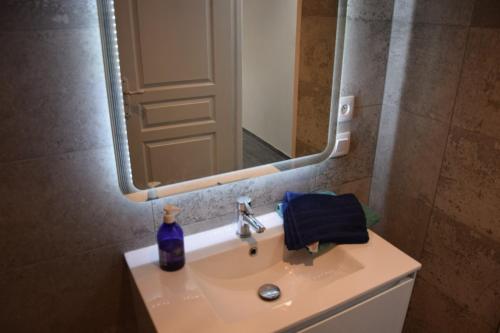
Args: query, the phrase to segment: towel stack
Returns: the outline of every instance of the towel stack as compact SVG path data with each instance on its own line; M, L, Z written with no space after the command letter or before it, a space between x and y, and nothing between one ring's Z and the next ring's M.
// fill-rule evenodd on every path
M349 244L358 243L366 243L369 239L366 224L366 219L363 208L357 199L353 194L347 194L336 196L325 194L315 193L305 194L301 193L287 192L282 203L282 209L284 221L285 241L286 245L289 250L298 250L316 242L323 243Z

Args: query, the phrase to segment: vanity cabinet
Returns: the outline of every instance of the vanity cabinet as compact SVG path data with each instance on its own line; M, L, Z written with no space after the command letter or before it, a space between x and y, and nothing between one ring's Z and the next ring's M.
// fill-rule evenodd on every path
M236 237L234 225L228 225L187 236L185 240L186 266L182 270L171 273L162 271L158 266L158 250L156 245L129 252L125 255L137 290L137 299L144 311L137 313L138 322L149 322L149 329L141 327L140 332L154 331L159 333L182 332L225 333L243 332L269 333L273 332L288 333L401 333L416 274L421 265L369 229L370 242L363 244L338 245L313 258L309 254L298 251L285 255L284 238L282 221L278 214L272 212L258 217L259 221L266 227L266 232L254 235L259 254L249 256L249 244ZM265 283L273 283L281 289L282 297L272 302L266 302L257 297L257 289Z
M368 332L373 333L400 333L402 330L414 282L414 277L409 277L400 281L394 286L329 317L318 322L308 327L298 330L301 333L364 333ZM297 332L295 329L288 332Z

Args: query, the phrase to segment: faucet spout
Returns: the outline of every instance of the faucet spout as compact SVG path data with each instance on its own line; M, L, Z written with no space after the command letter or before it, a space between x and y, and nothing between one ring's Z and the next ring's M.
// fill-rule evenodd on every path
M243 218L257 233L261 233L265 231L265 226L260 223L253 215L249 215L245 214L243 217Z
M250 226L258 233L261 233L265 231L265 227L254 217L253 212L251 208L251 200L248 196L244 196L237 199L237 218L236 222L237 226L236 231L237 235L241 238L246 238L251 236Z

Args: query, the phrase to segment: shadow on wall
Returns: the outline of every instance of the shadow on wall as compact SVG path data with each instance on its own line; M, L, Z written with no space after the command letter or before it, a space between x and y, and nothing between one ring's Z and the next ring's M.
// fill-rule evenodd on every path
M374 169L372 189L370 196L370 204L378 211L382 213L383 221L373 229L380 233L385 234L389 231L386 230L387 210L389 206L388 198L389 190L393 184L391 176L396 166L394 161L398 142L403 134L400 125L400 112L399 107L404 99L405 84L407 86L407 74L410 66L411 48L411 44L413 29L410 28L414 20L416 3L413 1L407 8L407 12L411 13L407 22L407 28L403 32L401 26L397 24L396 19L397 4L395 4L391 33L384 96L377 143L377 148L374 165L384 166Z
M500 145L500 57L500 8L497 1L484 0L436 1L414 0L410 1L396 0L395 2L384 97L370 197L370 203L382 216L382 223L373 228L398 247L421 262L423 267L418 276L405 326L404 332L497 332L500 320L500 280L499 205L500 155L497 150ZM492 27L492 17L496 17L498 23Z
M398 224L388 223L381 223L377 230L392 238L396 245L416 258L420 257L426 232L432 209L452 115L465 48L466 28L423 24L421 16L424 11L428 9L425 1L414 1L408 2L396 1L395 5L388 65L375 165L371 202L378 211L382 212L385 221L397 220Z

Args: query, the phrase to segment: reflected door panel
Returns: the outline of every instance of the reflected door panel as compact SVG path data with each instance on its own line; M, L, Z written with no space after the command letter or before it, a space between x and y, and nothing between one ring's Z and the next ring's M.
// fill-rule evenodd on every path
M139 188L147 188L148 182L156 181L165 184L169 184L235 170L240 163L237 159L238 143L236 136L238 132L236 108L235 20L234 0L124 0L115 2L119 51L131 162L134 184Z

